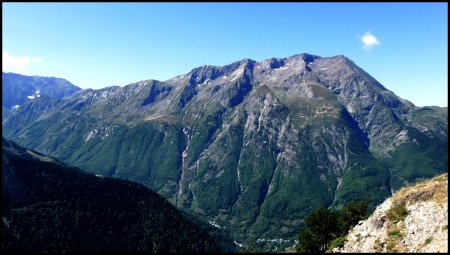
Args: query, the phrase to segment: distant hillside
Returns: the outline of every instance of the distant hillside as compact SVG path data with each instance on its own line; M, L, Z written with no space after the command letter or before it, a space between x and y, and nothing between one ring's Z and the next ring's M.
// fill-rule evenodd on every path
M26 252L40 253L105 252L220 252L218 246L208 234L183 217L181 213L159 195L140 184L88 174L33 151L25 149L10 141L2 139L2 180L3 184L2 237L2 251L7 253Z
M333 251L336 252L417 252L448 253L448 173L434 177L434 178L400 190L382 204L378 206L374 213L366 220L361 222L350 231L343 249Z
M59 99L72 94L82 89L64 79L52 77L29 76L13 73L6 73L2 72L2 118L5 119L10 115L10 111L20 106L29 101L42 96L48 96L54 98Z

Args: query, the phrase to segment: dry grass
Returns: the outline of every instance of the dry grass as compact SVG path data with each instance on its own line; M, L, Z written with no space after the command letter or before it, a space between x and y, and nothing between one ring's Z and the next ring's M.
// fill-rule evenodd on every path
M382 252L385 245L385 243L380 241L378 238L374 241L374 245L373 248L376 253L380 253Z
M406 187L397 192L393 197L393 203L397 203L399 204L406 203L413 204L420 201L433 201L438 204L443 205L448 204L448 173L446 173L435 177L429 180L421 182L410 187Z
M401 241L404 237L405 236L403 228L395 224L390 224L390 225L387 230L387 236L385 240L386 250L388 252L404 252L406 251L406 247L402 244L401 245Z

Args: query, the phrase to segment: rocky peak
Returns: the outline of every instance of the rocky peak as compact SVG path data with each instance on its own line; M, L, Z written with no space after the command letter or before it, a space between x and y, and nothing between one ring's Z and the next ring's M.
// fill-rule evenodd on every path
M268 62L269 67L273 69L279 68L285 65L285 63L284 59L278 58L271 58Z
M313 62L318 59L321 59L322 57L315 55L314 55L307 53L300 53L302 54L297 54L286 58L286 60L291 61L295 61L302 60L306 62Z
M204 84L210 81L212 81L222 76L226 76L231 74L241 67L249 68L256 62L250 59L246 58L239 61L234 62L230 64L223 66L206 65L199 67L195 68L185 76L190 77L188 81L191 84ZM169 80L170 81L173 79Z

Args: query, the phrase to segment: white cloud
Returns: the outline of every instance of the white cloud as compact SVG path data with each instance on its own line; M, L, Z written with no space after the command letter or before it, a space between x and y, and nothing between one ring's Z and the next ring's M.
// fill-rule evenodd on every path
M364 36L361 37L361 42L363 43L362 47L365 49L371 49L380 44L380 42L377 37L376 37L369 31L365 33Z
M39 57L33 57L32 60L32 62L37 63L39 63L43 60Z
M36 56L32 58L30 58L27 56L16 57L11 55L6 51L3 50L2 55L2 71L6 71L7 72L11 71L16 72L20 72L26 69L30 64L31 63L39 63L43 60L41 58Z

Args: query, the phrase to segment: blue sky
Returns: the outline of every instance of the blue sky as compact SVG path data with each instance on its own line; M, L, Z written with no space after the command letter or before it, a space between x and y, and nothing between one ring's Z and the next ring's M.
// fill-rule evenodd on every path
M285 57L304 52L325 57L343 54L360 66L391 91L419 106L431 105L448 106L448 3L258 3L2 3L3 71L32 75L62 77L83 88L100 88L112 85L124 85L146 79L166 80L177 75L184 74L201 65L224 65L246 58L260 61L272 57Z

